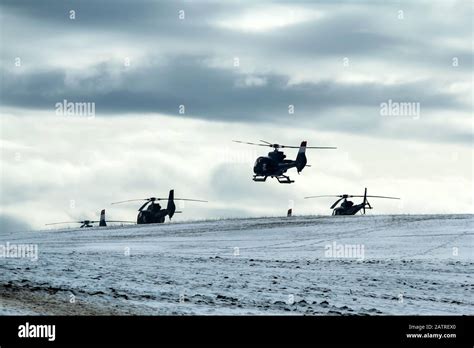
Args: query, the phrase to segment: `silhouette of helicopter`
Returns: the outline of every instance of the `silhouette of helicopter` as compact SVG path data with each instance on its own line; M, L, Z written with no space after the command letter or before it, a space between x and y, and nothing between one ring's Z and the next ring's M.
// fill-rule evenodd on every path
M306 149L336 149L336 147L307 147L307 142L303 141L300 146L293 146L274 144L263 140L259 140L262 144L233 140L233 142L252 145L273 147L275 149L271 152L269 152L267 157L258 157L253 168L255 174L252 179L257 182L265 182L268 177L276 177L279 183L285 183L289 184L295 182L288 176L284 175L288 169L296 167L298 174L303 170L307 163L307 159L305 153ZM277 151L281 148L299 148L298 154L295 160L287 160L283 151Z
M108 220L106 223L105 214L105 210L104 208L101 212L99 221L91 220L74 221L64 222L49 223L44 225L68 224L71 223L79 223L81 224L80 228L86 228L93 227L92 224L95 223L99 223L100 228L101 227L105 227L107 226L107 222L111 222L132 223L136 223L132 221L114 220Z
M358 212L362 210L362 213L365 214L367 209L373 209L369 202L368 203L367 197L373 198L396 199L401 199L396 197L378 196L367 195L367 188L365 188L364 195L350 195L346 194L340 195L331 195L313 196L303 197L306 199L312 198L327 197L340 197L329 209L334 209L332 215L354 215ZM354 197L363 197L363 202L359 204L355 204L351 201L348 201L347 198L351 198ZM335 209L336 205L342 200L345 200L341 204L341 206Z
M188 199L182 198L174 198L174 190L172 189L169 193L169 198L160 198L154 197L142 199L135 199L116 202L111 204L119 204L127 202L140 201L146 201L138 210L139 212L137 218L137 224L164 223L165 221L165 217L169 216L170 221L175 213L183 213L180 211L176 211L175 200L185 201L202 202L208 202L203 200ZM168 200L167 207L164 209L162 209L160 204L155 202L163 200Z

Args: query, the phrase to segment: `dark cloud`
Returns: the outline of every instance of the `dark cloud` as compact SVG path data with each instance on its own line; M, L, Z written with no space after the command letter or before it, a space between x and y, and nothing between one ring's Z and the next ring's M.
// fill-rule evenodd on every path
M389 60L394 63L433 65L440 67L448 67L452 57L457 56L464 63L459 65L459 69L470 69L472 65L470 48L467 40L465 49L449 49L449 53L443 50L443 39L463 39L468 31L471 21L468 15L469 8L460 1L448 13L441 13L442 8L434 9L427 16L425 4L411 4L405 10L407 18L403 22L397 19L397 7L390 4L348 4L344 6L335 6L324 2L295 4L311 10L322 11L326 14L317 20L300 23L285 29L261 33L234 31L215 27L215 22L252 9L251 5L243 6L236 3L207 2L203 4L188 2L160 1L114 1L104 0L95 2L50 0L42 2L28 1L3 1L2 6L6 14L12 14L15 19L8 18L3 28L8 33L13 33L16 39L30 41L34 49L36 41L44 41L44 30L56 31L58 36L70 35L72 40L80 32L90 35L107 34L113 37L113 42L104 41L102 45L131 41L143 41L159 50L168 46L170 42L176 42L175 52L194 46L196 50L209 52L222 51L258 56L262 54L271 59L279 57L300 58L334 57L339 60L342 56ZM74 21L69 20L68 13L73 8L78 14ZM186 13L186 20L178 20L178 13L183 8ZM417 18L416 25L413 24L413 18ZM441 22L440 17L449 19ZM3 39L10 39L8 34ZM88 43L84 42L85 50Z
M2 95L2 102L5 106L50 110L53 114L55 104L64 100L76 102L95 102L98 116L132 113L160 113L180 116L178 112L179 105L184 105L186 109L185 117L196 117L201 119L234 122L270 122L286 124L297 121L299 126L309 126L317 120L319 128L351 132L366 133L382 127L386 120L380 116L380 104L389 100L420 103L424 115L434 110L451 110L470 111L470 105L466 105L453 94L442 91L435 81L424 81L393 84L371 83L347 84L328 80L316 83L289 84L288 76L273 74L245 75L235 70L211 68L203 64L205 57L177 57L166 64L147 66L130 70L103 63L93 68L94 74L78 78L73 85L67 83L66 72L60 70L33 72L28 74L16 73L3 69L2 81L6 87ZM260 79L263 84L245 85L248 78ZM289 104L295 105L297 117L288 115ZM339 109L337 118L332 113ZM406 136L406 130L401 135ZM345 112L340 114L342 108Z
M151 112L177 114L179 105L184 104L189 115L205 118L235 121L264 119L274 121L278 121L278 116L287 117L289 104L295 104L301 112L314 114L314 110L321 110L338 107L372 107L378 111L380 103L390 99L396 99L408 102L420 102L425 108L456 109L465 110L470 106L464 104L454 96L437 89L436 81L425 81L393 84L369 83L350 84L327 81L312 83L289 84L289 78L283 75L269 74L249 75L226 69L209 68L201 63L205 57L177 57L168 64L136 69L128 72L122 67L117 81L113 67L102 64L92 69L97 73L77 80L73 85L67 85L65 72L61 70L34 72L28 74L12 73L6 70L2 70L2 79L6 87L1 99L4 105L31 108L54 109L54 104L65 99L72 101L95 101L100 113L112 113ZM262 79L262 84L246 85L246 79Z
M71 1L51 0L39 2L35 1L13 1L5 0L1 5L5 12L21 18L20 22L30 21L32 26L36 26L40 29L46 27L51 27L71 32L82 31L88 32L93 31L126 34L169 35L173 36L185 33L193 33L196 28L207 26L207 21L224 13L230 13L242 7L235 4L224 4L217 2L208 2L203 4L188 2L140 0L136 1L122 0L110 0L88 1L75 0ZM184 9L185 21L180 21L178 14ZM70 20L70 10L75 11L75 20Z
M388 5L347 3L347 7L332 6L330 2L296 3L311 10L322 10L325 14L321 19L298 24L285 29L259 33L240 32L216 27L213 23L252 8L234 3L207 2L203 4L143 1L103 1L94 2L49 0L44 2L30 1L3 1L1 6L5 13L15 15L6 19L4 39L8 45L2 48L2 57L11 61L18 53L8 47L16 42L29 42L27 55L58 47L44 47L46 38L55 42L51 32L56 32L58 37L68 37L73 43L79 31L91 35L109 35L111 41L102 43L106 47L142 40L152 48L145 59L155 63L137 66L128 70L113 63L100 63L72 76L67 68L50 66L48 61L35 61L34 69L19 72L7 67L2 68L2 105L12 107L50 109L62 99L96 101L98 113L115 115L127 113L158 113L177 114L178 105L185 104L187 115L211 120L288 122L287 106L294 103L299 114L311 119L321 119L326 111L345 108L346 117L338 121L340 126L349 125L354 131L366 128L365 119L358 116L360 107L378 113L379 104L388 99L420 102L425 110L469 110L471 106L464 103L455 95L445 92L449 83L457 80L457 71L472 70L472 55L469 50L451 49L445 52L437 40L443 38L456 38L467 23L465 14L460 14L459 20L452 23L452 36L445 21L434 22L439 13L419 17L425 8L417 3L406 8L407 22L396 20L397 7ZM336 63L348 56L355 65L368 61L380 61L395 69L432 66L437 68L431 77L393 84L377 83L340 83L330 80L288 86L292 76L284 71L263 71L250 77L264 80L264 85L245 86L246 76L237 70L210 68L201 62L224 53L227 58L237 54L244 60L252 57L263 62L274 59L283 65L304 59L315 60L331 57ZM64 52L73 62L77 55L88 55L89 42L78 42L78 52ZM73 23L68 19L67 11L75 9L77 17ZM177 20L179 9L186 9L186 21ZM438 72L452 75L452 80L438 79ZM459 65L456 71L450 64L453 57L458 57ZM463 8L458 2L452 11L461 13ZM156 57L162 53L166 56L166 65ZM418 16L416 25L409 19ZM329 117L323 124L332 124ZM440 32L438 25L446 29Z

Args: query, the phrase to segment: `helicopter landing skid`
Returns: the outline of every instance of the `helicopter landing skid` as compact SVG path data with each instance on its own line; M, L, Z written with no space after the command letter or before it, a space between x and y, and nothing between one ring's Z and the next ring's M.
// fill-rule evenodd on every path
M273 177L271 178L276 177L279 182L279 183L283 183L288 184L294 183L295 182L288 177L289 176L282 175L280 176L271 176ZM253 180L253 181L260 182L265 182L268 176L262 176L254 175Z
M253 180L253 181L260 182L265 182L267 178L267 176L260 176L254 175Z
M276 177L279 182L279 183L283 183L288 184L294 183L294 180L291 180L288 176L282 175L283 176L278 176Z

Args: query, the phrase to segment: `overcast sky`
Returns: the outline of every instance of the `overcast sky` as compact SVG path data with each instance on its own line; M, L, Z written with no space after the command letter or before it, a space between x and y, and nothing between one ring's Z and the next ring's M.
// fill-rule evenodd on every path
M365 186L370 194L400 196L402 201L371 201L376 213L473 213L473 163L472 74L473 68L472 1L338 1L290 2L130 1L0 1L1 115L1 225L4 230L41 228L48 222L98 217L99 210L105 207L109 219L135 219L139 203L111 206L112 201L165 195L174 187L177 196L209 200L209 204L187 203L175 220L241 216L283 215L293 205L295 214L330 214L331 199L303 200L304 196L322 194L362 194ZM307 154L310 165L298 176L294 170L287 173L297 182L289 186L270 181L258 184L251 180L254 159L269 152L264 148L231 143L233 139L256 141L261 139L295 146L306 139L309 146L338 146L337 150L313 150ZM58 114L56 104L64 101L94 103L95 117ZM390 101L414 106L415 113L386 115L381 106ZM296 156L296 151L287 150L288 159Z

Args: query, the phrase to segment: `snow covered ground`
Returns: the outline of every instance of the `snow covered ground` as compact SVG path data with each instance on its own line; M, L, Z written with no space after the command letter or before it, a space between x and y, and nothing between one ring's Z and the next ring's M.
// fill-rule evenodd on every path
M298 315L353 314L474 314L474 290L473 215L414 215L374 216L337 217L306 216L287 218L261 218L206 221L123 227L51 230L15 233L0 233L0 245L38 244L38 259L4 257L0 259L0 314L55 314L59 315L130 314L156 315L179 314L294 314Z

